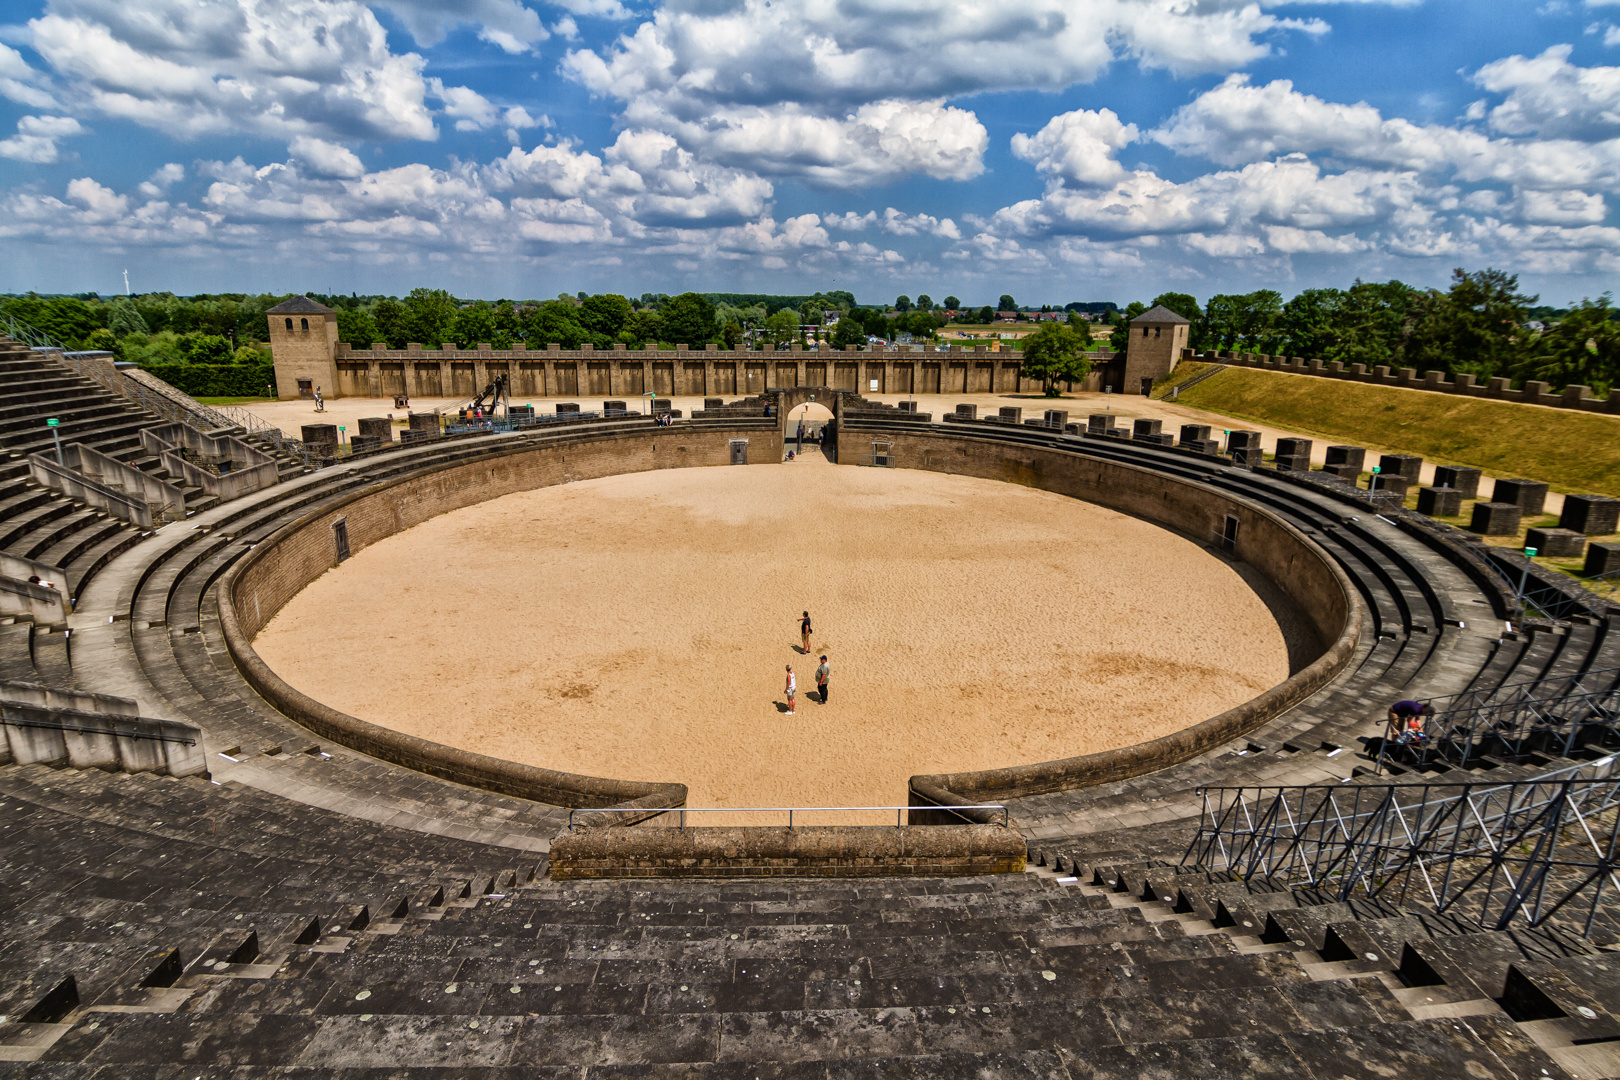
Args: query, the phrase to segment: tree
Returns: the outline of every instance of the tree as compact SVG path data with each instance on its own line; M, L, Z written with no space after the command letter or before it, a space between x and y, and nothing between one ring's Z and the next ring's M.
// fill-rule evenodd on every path
M792 342L797 336L801 324L797 313L792 308L782 308L768 317L765 322L765 328L774 345L781 345Z
M131 302L125 298L120 298L110 305L108 315L108 328L116 337L121 338L133 333L150 334L150 328Z
M1514 373L1520 377L1545 380L1558 387L1576 384L1590 386L1599 394L1611 394L1620 377L1620 314L1613 306L1611 294L1605 292L1596 301L1585 298L1558 323L1538 336L1530 352Z
M1002 294L999 300L999 306L998 310L1005 311L1017 311L1017 305L1015 300L1010 294Z
M908 296L903 294L898 296L894 304L894 309L904 314L912 309L912 302Z
M1460 268L1454 270L1451 288L1445 295L1432 290L1415 305L1414 320L1397 358L1406 366L1472 373L1481 378L1490 378L1512 368L1528 336L1521 328L1527 317L1527 309L1540 298L1519 293L1516 275L1493 269L1469 273Z
M671 299L659 309L663 322L664 339L677 344L701 345L716 337L715 312L713 304L699 293L687 292Z
M956 311L960 309L960 302L958 298L953 295L947 295L943 301L943 307L947 310L952 311Z
M485 301L477 301L458 311L447 336L462 348L472 348L481 343L489 343L496 348L510 348L510 342L501 342L494 308Z
M916 308L921 311L931 311L933 308L933 299L927 294L921 294L917 297Z
M629 300L618 294L598 294L584 299L579 306L579 319L583 326L592 333L602 335L610 339L618 336L629 322L632 312Z
M458 311L454 298L446 290L419 288L412 290L404 302L404 327L408 341L415 341L431 346L441 345L448 337Z
M1130 321L1147 310L1146 306L1139 302L1131 302L1124 310L1117 313L1114 320L1114 330L1110 337L1110 349L1119 355L1128 352L1130 339L1129 326Z
M934 337L937 327L933 314L929 311L920 309L900 317L895 320L897 328L903 328L917 337L930 338Z
M1050 322L1044 324L1034 333L1023 338L1021 374L1025 377L1038 378L1042 381L1044 396L1051 398L1061 397L1060 383L1073 383L1082 380L1090 372L1091 364L1082 354L1085 344L1078 333L1063 324Z
M990 324L994 322L996 317L996 310L987 305L978 310L978 322L982 324Z
M1343 291L1331 288L1303 290L1284 304L1277 325L1280 336L1278 350L1285 355L1318 358L1325 356L1343 333L1342 316L1346 295Z
M353 347L364 349L369 348L372 343L382 340L378 335L380 331L371 312L364 309L340 309L337 314L338 332L338 340L349 343Z
M858 308L846 314L834 325L831 338L831 345L841 348L853 345L863 345L867 339L863 321L857 315Z
M625 332L630 338L630 343L651 343L655 345L663 339L663 319L656 310L646 309L635 313L629 323Z
M1248 294L1222 294L1211 297L1207 309L1208 329L1213 347L1267 353L1274 352L1273 342L1276 337L1275 325L1282 310L1281 294L1273 290L1259 290Z
M230 341L221 335L200 334L191 336L185 348L187 360L192 363L206 364L230 363L233 351Z

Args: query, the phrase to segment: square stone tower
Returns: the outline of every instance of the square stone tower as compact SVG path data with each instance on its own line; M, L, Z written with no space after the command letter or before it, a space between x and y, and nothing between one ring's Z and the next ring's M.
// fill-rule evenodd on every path
M1152 384L1166 377L1174 368L1188 342L1190 329L1190 320L1161 305L1153 307L1130 321L1130 339L1126 352L1125 367L1120 392L1127 394L1145 394L1151 391Z
M300 294L267 310L268 329L279 399L312 397L315 389L320 388L324 397L337 397L337 371L335 363L338 328L336 312Z

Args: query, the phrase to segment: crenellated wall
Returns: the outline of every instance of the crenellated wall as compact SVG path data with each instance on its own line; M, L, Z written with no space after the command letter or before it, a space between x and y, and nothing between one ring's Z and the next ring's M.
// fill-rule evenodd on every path
M1039 380L1020 377L1020 354L954 346L946 352L906 346L874 351L810 349L798 344L787 349L723 350L713 344L700 349L646 350L617 345L611 350L546 348L497 350L484 343L470 350L451 345L430 349L412 343L397 351L377 342L363 351L338 342L335 353L336 383L327 396L391 397L400 393L418 397L473 397L499 373L509 376L512 398L570 397L705 396L739 397L792 386L825 386L868 393L1039 393ZM1090 355L1096 365L1106 363L1112 354L1104 351Z
M1620 415L1620 394L1612 394L1607 398L1593 398L1589 386L1571 385L1552 393L1549 383L1533 380L1525 382L1522 389L1514 389L1507 378L1493 378L1482 384L1471 374L1459 373L1449 379L1446 372L1428 371L1421 376L1412 368L1392 369L1386 365L1345 364L1341 362L1225 351L1202 353L1185 350L1183 360L1204 362L1316 376L1381 386L1419 390L1582 411Z

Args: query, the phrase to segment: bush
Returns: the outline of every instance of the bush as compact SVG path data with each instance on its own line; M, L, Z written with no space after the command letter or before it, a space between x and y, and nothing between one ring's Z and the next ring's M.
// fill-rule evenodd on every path
M274 394L275 376L273 363L243 364L141 364L141 368L193 397L252 397L263 396L268 385Z

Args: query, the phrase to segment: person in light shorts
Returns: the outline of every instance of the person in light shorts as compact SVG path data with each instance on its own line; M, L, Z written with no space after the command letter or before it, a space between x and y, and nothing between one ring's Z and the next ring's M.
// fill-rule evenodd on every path
M792 665L786 665L786 672L785 693L787 704L787 715L795 715L796 709L796 678Z

